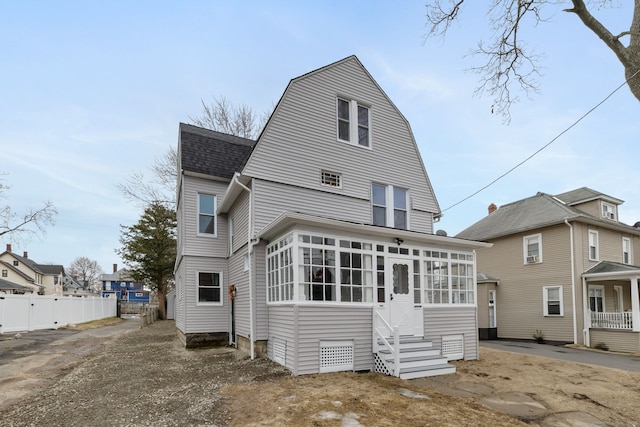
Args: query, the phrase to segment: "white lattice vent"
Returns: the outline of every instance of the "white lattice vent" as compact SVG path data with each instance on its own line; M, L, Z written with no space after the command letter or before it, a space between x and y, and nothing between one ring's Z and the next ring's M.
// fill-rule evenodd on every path
M272 349L273 353L273 360L278 363L282 365L286 365L286 360L287 342L279 338L272 338L273 345Z
M447 357L448 360L459 360L464 358L464 339L463 335L449 335L447 336L442 336L442 340L441 351L443 356Z
M349 340L343 341L320 341L320 367L319 371L322 373L329 372L336 372L350 370L354 370L354 346L353 341Z
M391 376L394 374L393 373L386 364L380 357L377 353L374 356L374 372L381 373L385 375Z

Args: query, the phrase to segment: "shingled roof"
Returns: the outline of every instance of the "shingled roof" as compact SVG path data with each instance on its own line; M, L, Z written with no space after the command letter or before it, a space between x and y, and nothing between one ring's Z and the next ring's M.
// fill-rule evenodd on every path
M456 235L456 237L470 240L485 241L495 238L526 231L563 223L566 220L570 221L580 219L591 222L596 222L606 227L616 227L637 234L640 230L618 222L605 221L590 215L571 206L583 202L597 198L620 202L622 201L586 188L583 188L554 196L540 192L534 196L504 205L495 211Z
M241 170L249 156L256 142L252 140L222 133L186 124L180 122L181 158L182 170L224 178L231 179L235 173Z

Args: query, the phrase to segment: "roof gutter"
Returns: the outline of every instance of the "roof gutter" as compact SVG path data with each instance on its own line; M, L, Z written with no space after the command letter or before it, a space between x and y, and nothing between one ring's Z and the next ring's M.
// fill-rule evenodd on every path
M255 359L255 349L254 338L255 334L254 309L253 281L252 260L253 249L257 241L253 237L252 207L253 199L253 194L250 188L241 183L238 178L241 174L235 173L233 177L232 184L235 183L242 189L249 193L248 225L247 224L248 237L247 237L249 265L248 264L249 282L249 329L250 351L251 360Z

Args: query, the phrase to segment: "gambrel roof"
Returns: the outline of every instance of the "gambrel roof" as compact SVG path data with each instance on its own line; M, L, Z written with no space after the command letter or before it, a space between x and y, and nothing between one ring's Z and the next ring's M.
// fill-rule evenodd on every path
M180 155L181 169L185 171L194 172L227 179L231 179L236 172L241 170L253 148L255 141L202 128L180 122Z
M458 234L456 237L472 240L487 241L491 239L559 224L569 221L579 220L592 223L596 223L606 228L613 228L640 236L640 229L618 222L605 221L575 208L571 206L591 200L598 194L604 197L595 197L613 201L618 200L586 188L577 190L554 196L540 192L534 196L504 205Z

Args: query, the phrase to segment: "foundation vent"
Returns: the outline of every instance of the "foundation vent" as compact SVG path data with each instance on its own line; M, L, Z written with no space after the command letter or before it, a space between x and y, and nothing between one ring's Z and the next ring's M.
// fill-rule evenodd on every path
M442 340L441 351L443 356L447 357L448 360L459 360L464 358L464 339L463 335L449 335L447 336L442 336Z
M320 341L320 373L354 370L354 344L352 340L346 340L342 341Z

